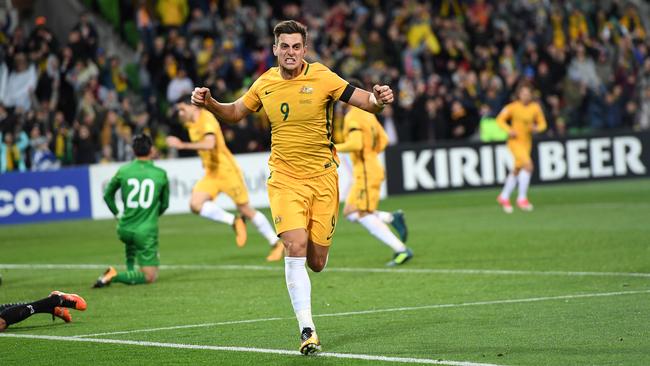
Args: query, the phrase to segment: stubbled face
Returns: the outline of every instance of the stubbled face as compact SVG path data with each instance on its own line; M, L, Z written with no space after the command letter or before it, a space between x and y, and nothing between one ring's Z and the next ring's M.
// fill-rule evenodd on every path
M306 50L302 36L300 33L285 34L284 33L279 35L277 42L273 46L273 53L278 59L278 63L282 69L291 72L301 67Z

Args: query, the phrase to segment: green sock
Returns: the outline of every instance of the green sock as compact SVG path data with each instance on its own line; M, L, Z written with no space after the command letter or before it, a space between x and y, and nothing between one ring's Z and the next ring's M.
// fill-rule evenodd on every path
M126 265L127 271L131 271L135 270L135 265L136 249L134 245L127 245L125 246L126 258Z
M135 258L127 258L126 263L127 272L128 271L134 271L135 269Z
M146 283L146 279L144 273L140 271L131 270L124 272L119 272L112 280L112 282L117 282L132 285L138 284L142 284Z

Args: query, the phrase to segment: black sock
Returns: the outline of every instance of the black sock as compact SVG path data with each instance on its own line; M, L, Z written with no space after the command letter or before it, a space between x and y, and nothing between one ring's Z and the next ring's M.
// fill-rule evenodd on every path
M0 317L9 325L17 323L24 320L32 315L36 313L52 313L54 308L55 307L60 305L61 300L59 296L52 296L30 303L16 305L6 308L0 312Z
M0 312L1 312L6 309L10 307L21 305L25 305L27 303L19 302L18 303L14 303L0 304Z

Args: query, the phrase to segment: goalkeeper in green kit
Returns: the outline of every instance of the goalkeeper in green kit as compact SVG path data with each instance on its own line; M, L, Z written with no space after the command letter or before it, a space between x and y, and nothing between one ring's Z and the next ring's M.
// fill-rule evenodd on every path
M169 188L167 176L164 170L153 165L152 158L152 139L146 135L138 135L133 138L133 148L136 158L131 162L121 167L109 183L104 194L104 200L110 210L118 219L117 231L119 239L125 244L127 271L118 273L114 267L109 267L93 286L97 288L108 286L112 282L117 282L134 285L154 282L157 278L159 262L158 243L158 218L168 208L169 198ZM115 202L115 193L121 189L121 198L124 205L124 210L122 216L118 217L119 211ZM135 261L139 266L139 270L135 270Z

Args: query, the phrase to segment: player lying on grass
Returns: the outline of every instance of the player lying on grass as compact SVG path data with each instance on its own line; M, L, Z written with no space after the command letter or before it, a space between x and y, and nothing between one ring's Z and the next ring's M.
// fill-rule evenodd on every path
M167 138L167 146L178 149L197 151L202 161L205 175L193 188L190 204L192 212L208 219L233 226L236 236L236 243L240 248L246 244L246 227L242 218L246 218L254 224L261 235L265 237L271 247L271 252L267 257L267 261L277 261L283 259L284 247L266 217L260 212L252 208L249 204L248 191L240 168L234 157L226 145L219 123L212 113L203 108L198 107L191 104L191 94L181 98L176 105L178 112L179 119L188 130L191 142L184 142L176 137L171 136ZM214 200L221 193L226 194L236 205L241 216L236 216L219 207Z
M402 211L393 213L378 211L381 184L385 178L384 170L377 155L386 148L388 137L375 115L350 105L344 118L343 133L346 141L336 145L337 151L350 153L353 166L353 185L346 199L343 213L349 221L359 223L370 233L393 250L393 259L386 264L390 266L400 265L405 263L412 258L413 252L403 244L407 237L407 229ZM391 223L400 235L401 240L393 234L386 223ZM350 84L357 88L364 88L358 80L350 80Z
M48 297L29 303L16 303L0 304L0 332L4 331L8 326L22 321L37 313L42 313L51 314L53 318L57 317L68 323L72 321L72 317L68 310L69 308L82 311L86 310L87 306L86 302L83 298L76 294L68 294L58 291L52 291Z
M105 190L104 199L109 209L118 218L117 233L119 238L125 245L127 270L123 272L117 272L115 268L109 267L102 276L98 279L93 287L98 288L106 286L113 282L118 282L132 285L137 284L152 283L157 279L159 262L158 241L158 219L168 207L169 199L169 190L167 174L164 170L155 166L152 161L153 151L151 138L146 135L138 135L133 138L133 150L136 157L132 162L122 166L111 180ZM121 196L124 206L124 210L121 216L115 202L115 193L121 189ZM134 267L137 260L139 271Z

